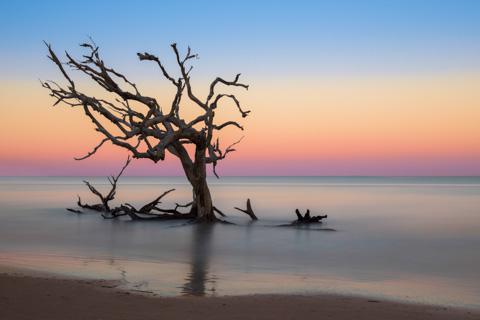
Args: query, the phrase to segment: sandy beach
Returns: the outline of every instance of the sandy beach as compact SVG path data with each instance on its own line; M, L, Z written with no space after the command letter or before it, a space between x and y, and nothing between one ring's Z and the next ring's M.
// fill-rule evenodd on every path
M229 319L389 319L463 319L480 319L480 311L476 310L414 304L406 304L365 298L328 295L302 296L292 295L263 295L216 297L177 297L171 298L148 296L119 290L109 281L64 279L26 275L10 271L6 271L0 274L0 319L16 320L31 319L101 319L105 320L112 319Z

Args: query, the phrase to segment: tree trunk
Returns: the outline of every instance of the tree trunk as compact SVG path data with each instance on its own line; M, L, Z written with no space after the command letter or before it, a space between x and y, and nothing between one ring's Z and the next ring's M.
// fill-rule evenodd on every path
M195 154L195 158L193 162L191 162L188 156L180 157L187 178L192 186L193 196L193 200L191 209L191 213L196 215L198 221L203 222L213 222L217 220L214 213L212 200L209 188L207 183L206 164L206 143L202 140L196 145Z
M216 220L213 209L213 205L211 196L206 179L206 177L203 177L192 183L193 191L193 197L192 212L195 212L197 216L197 220L204 222L212 222Z

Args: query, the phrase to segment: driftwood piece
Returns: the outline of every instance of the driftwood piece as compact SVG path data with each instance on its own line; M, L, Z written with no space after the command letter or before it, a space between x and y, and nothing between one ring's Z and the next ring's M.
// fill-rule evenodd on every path
M329 216L325 215L312 216L310 215L310 211L308 208L306 212L302 217L302 215L299 210L300 209L296 209L295 212L297 219L290 224L294 225L303 224L318 223L322 223L322 219L325 219Z
M109 202L115 198L117 186L117 183L119 179L124 172L127 167L132 161L129 155L126 162L117 175L109 177L108 180L111 185L111 189L105 196L86 180L83 181L92 193L98 197L102 201L98 204L91 205L87 204L83 204L80 197L78 197L78 203L77 201L78 206L84 208L92 210L104 212L109 212L113 210L109 206Z
M74 213L80 214L84 213L80 210L71 208L66 208L66 210Z
M235 207L235 209L245 213L250 216L251 219L255 221L255 220L259 220L258 219L255 214L252 208L250 199L247 199L246 208L247 209L240 209L242 208Z

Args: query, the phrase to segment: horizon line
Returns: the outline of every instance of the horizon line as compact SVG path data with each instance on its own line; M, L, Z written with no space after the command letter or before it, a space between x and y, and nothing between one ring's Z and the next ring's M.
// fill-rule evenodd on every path
M219 181L223 178L262 178L275 177L279 178L298 177L325 178L334 178L338 177L351 178L422 178L441 178L439 177L448 178L480 178L480 175L227 175L217 178L213 175L206 176L209 178L214 178ZM65 178L98 177L108 177L111 175L0 175L0 178L19 178L23 177L28 178L50 178L61 177ZM144 178L154 178L177 177L187 178L183 175L125 175L121 177Z

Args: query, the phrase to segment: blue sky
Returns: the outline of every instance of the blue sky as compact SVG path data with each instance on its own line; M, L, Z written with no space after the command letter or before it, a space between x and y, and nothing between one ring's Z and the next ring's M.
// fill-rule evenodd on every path
M135 58L134 53L141 49L155 52L165 52L171 42L192 46L199 53L205 66L217 65L228 73L233 60L238 60L234 68L274 77L282 74L325 75L338 74L431 73L480 69L480 1L434 1L428 0L406 1L386 1L102 1L3 1L0 5L0 27L2 31L1 56L2 77L38 77L43 74L45 53L42 40L49 41L59 48L75 49L75 45L91 35L109 54L114 63Z

